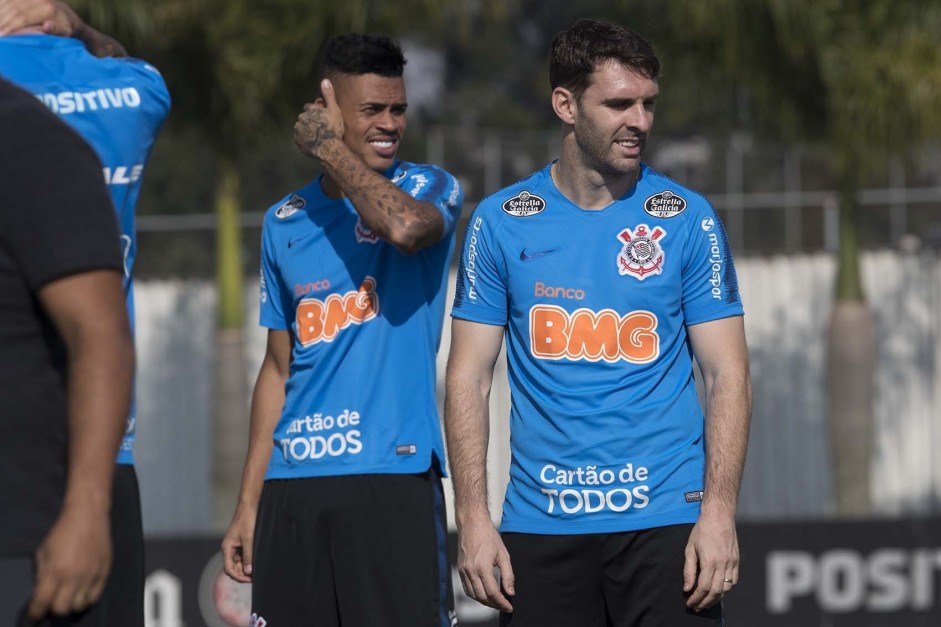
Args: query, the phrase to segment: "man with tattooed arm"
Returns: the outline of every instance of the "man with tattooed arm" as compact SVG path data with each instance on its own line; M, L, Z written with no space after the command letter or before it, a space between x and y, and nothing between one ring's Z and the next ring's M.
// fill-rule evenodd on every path
M448 627L456 622L444 545L445 523L441 485L444 455L435 395L435 354L439 344L455 224L461 212L462 190L456 178L436 166L399 161L395 156L406 127L405 59L398 45L385 37L351 34L328 41L322 95L299 116L293 137L300 150L323 166L323 174L269 208L263 226L260 322L269 329L267 347L253 395L250 441L236 513L222 545L226 572L237 581L252 582L252 625L288 625Z

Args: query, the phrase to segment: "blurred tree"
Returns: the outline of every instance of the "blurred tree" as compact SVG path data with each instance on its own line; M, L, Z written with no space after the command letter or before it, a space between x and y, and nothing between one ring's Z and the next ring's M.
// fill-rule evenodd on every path
M399 35L428 27L442 33L445 15L463 25L462 20L498 18L503 12L503 3L493 1L452 3L442 0L403 0L393 3L371 0L267 0L263 2L241 0L71 0L89 23L122 41L132 55L142 57L161 68L173 98L171 125L195 132L210 150L215 162L205 165L206 175L215 181L217 314L218 320L213 436L214 526L224 530L235 504L248 435L248 376L245 370L243 333L245 300L243 292L245 266L242 258L240 165L275 128L287 134L302 104L317 97L317 69L324 42L335 34L352 31Z
M941 47L936 36L941 28L941 4L931 0L782 0L687 0L670 4L670 23L689 37L691 50L714 62L747 91L753 103L756 126L782 139L825 143L839 181L839 248L834 307L831 313L828 352L829 419L837 512L845 516L867 515L871 510L869 466L872 458L875 345L872 315L867 305L859 273L857 196L861 183L878 174L889 155L902 155L927 140L941 138Z
M549 104L548 57L553 36L583 16L605 19L626 25L652 41L665 65L661 88L664 96L658 106L657 134L683 134L708 132L718 135L727 133L735 119L734 100L723 82L726 78L714 64L691 53L685 30L664 19L663 5L642 0L627 0L615 3L608 0L582 0L576 3L565 0L518 0L506 5L506 19L475 30L473 38L453 37L445 40L448 62L447 120L459 125L517 129L546 129L559 124Z

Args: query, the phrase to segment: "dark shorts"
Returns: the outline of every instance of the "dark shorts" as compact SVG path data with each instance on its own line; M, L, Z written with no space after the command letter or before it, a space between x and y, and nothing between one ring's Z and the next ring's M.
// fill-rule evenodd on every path
M515 578L515 594L511 599L514 611L500 616L500 627L723 627L724 623L721 604L700 612L694 612L685 606L687 596L683 591L684 550L693 525L676 525L640 531L604 534L567 535L503 534L503 539L510 556Z
M0 625L39 627L143 627L143 584L144 580L143 551L139 490L134 467L127 465L116 465L112 501L111 525L113 549L112 569L101 600L86 611L66 617L49 618L36 624L25 619L24 611L32 595L35 573L33 556L0 557Z
M446 553L446 522L440 478L432 472L419 475L357 475L265 481L255 528L252 583L252 612L258 619L257 624L328 627L450 627L454 618L450 573Z
M108 627L144 627L144 548L140 496L137 476L133 465L118 464L115 471L112 502L111 525L113 548L113 559L111 573L103 595L103 601L106 605L104 625Z

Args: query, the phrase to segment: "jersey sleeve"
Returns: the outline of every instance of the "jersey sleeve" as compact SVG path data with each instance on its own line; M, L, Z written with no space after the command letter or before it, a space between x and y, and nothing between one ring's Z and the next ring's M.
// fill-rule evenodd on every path
M734 262L724 227L721 220L712 207L704 202L703 210L691 216L689 239L686 246L683 273L683 311L686 324L695 324L717 319L743 314Z
M407 193L418 200L431 203L439 209L444 220L444 228L442 234L442 239L449 237L454 231L460 215L463 202L463 190L458 179L443 169L433 166L427 166L410 170L403 180L397 184Z
M0 209L0 241L17 261L31 290L36 291L49 282L71 275L98 269L121 270L123 266L117 225L109 196L102 180L100 165L93 151L79 136L30 96L20 91L21 96L5 104L19 107L11 114L0 113L3 140L8 143L0 157Z
M458 269L456 290L452 312L452 317L488 324L504 326L508 323L507 284L506 267L495 238L498 225L478 207L471 216L465 235Z
M155 134L169 113L171 105L171 98L163 76L156 67L144 61L137 59L128 59L124 61L134 68L137 78L138 85L146 92L149 97L148 102L151 103L150 109L156 126L154 130Z
M271 225L267 219L262 231L260 291L260 325L275 330L288 330L291 326L293 315L293 303L290 293L284 286L279 270L277 258L277 248L274 239Z

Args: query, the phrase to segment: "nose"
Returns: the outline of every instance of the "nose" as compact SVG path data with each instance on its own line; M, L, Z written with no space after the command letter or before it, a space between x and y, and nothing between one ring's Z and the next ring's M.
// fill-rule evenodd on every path
M647 107L644 103L637 103L627 109L625 113L625 126L629 129L637 132L648 133L652 127L653 115L653 111Z
M376 126L381 130L389 132L397 132L398 128L397 116L389 109L385 109L382 113L377 116L376 121Z

